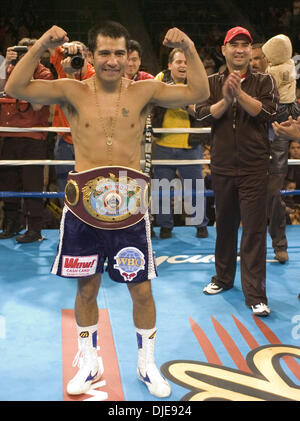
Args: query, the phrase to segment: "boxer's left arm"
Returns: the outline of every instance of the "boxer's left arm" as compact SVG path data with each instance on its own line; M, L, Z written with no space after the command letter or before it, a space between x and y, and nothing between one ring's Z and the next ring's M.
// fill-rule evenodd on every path
M204 101L209 97L209 87L207 74L193 42L186 34L177 28L171 28L166 35L163 44L168 47L173 48L181 48L184 52L187 63L187 85L170 85L162 83L158 83L153 96L153 102L157 105L169 108L180 107Z

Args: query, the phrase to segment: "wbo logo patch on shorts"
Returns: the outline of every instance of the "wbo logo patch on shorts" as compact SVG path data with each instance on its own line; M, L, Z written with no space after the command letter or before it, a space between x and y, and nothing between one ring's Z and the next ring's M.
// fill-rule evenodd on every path
M120 250L114 258L116 262L113 268L118 270L125 281L128 282L132 281L137 275L138 271L145 269L145 258L143 253L138 249L134 247L127 247Z
M98 255L85 256L81 257L73 256L65 256L64 254L62 261L62 276L75 277L81 277L93 275L97 272L96 271L98 260Z

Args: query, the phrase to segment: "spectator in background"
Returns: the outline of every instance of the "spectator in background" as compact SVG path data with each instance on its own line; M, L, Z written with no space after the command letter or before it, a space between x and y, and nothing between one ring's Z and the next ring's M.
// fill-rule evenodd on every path
M276 260L283 264L288 260L287 246L288 248L286 233L286 214L285 203L281 197L280 191L283 187L284 180L287 174L288 144L286 140L274 135L273 130L269 130L271 145L271 157L269 170L267 206L268 226L268 230L271 237ZM258 72L267 73L269 62L263 50L263 44L253 44L250 63L253 69ZM280 60L286 55L280 48L288 48L289 44L285 44L289 40L283 40L284 44L279 46L278 49L281 54ZM295 85L292 90L293 94L288 98L291 104L290 108L294 106L295 94ZM266 45L269 57L274 61L274 57L268 48L270 41ZM280 105L284 111L288 107L288 103ZM282 94L282 89L278 89L283 102L285 99ZM281 82L277 76L279 86ZM283 119L288 117L287 114Z
M154 149L153 158L156 160L193 160L202 158L201 134L180 134L166 133L156 137L156 143ZM186 128L195 127L196 123L195 118L188 113L187 108L180 108L168 109L156 106L152 109L152 126L158 128ZM196 193L196 181L202 179L202 169L200 164L194 165L154 165L154 178L158 180L168 179L171 182L175 179L178 172L183 181L188 178L192 183L192 191ZM183 50L176 48L171 51L169 55L169 60L168 69L159 73L155 78L169 84L185 84L187 76L187 68L186 59ZM156 222L160 229L160 238L164 239L172 237L172 231L174 224L174 220L171 208L171 197L170 200L170 210L167 212L162 209L162 201L160 198L160 208L159 212L156 216ZM204 218L202 222L197 225L196 237L200 238L204 238L208 237L207 225L208 220L205 214L205 198L204 200ZM195 197L193 197L193 206L195 206Z
M288 120L284 122L280 123L276 122L273 123L273 128L276 134L286 138L287 140L292 139L289 144L289 159L300 159L300 116L297 120L293 120L291 115ZM300 191L300 165L289 165L287 179L292 180L296 183L296 189ZM295 194L294 199L295 203L300 204L300 196Z
M0 234L0 239L6 239L18 234L23 225L28 225L25 233L16 237L18 243L28 243L42 240L41 230L43 225L44 206L42 198L25 198L23 208L21 198L12 197L3 199L4 204L3 209L4 213L3 230ZM46 142L47 132L0 132L3 137L2 151L0 156L0 160L39 160L47 158L47 147ZM42 192L44 182L44 167L40 165L24 165L20 166L0 166L0 190L4 191L29 192ZM49 106L44 106L21 102L17 100L11 103L5 103L1 104L0 126L15 127L33 127L48 126ZM6 55L7 79L14 70L14 61L18 59L18 53L13 50L14 47L9 47ZM51 72L39 62L32 78L49 80L54 78ZM24 38L17 45L30 48L35 44L35 39Z
M265 73L266 70L268 65L268 61L265 55L262 50L263 43L256 43L252 44L252 49L251 53L250 64L253 70L258 72Z
M299 190L300 192L300 161L298 165L289 165L288 174L288 178L291 178L295 183L294 189ZM292 141L290 142L289 151L289 158L295 160L300 160L300 145L298 142L300 142L300 138L299 141ZM300 196L299 194L294 196L294 199L295 203L300 205Z
M292 224L292 221L290 216L294 213L296 205L296 204L294 200L295 195L290 194L283 197L286 207L286 223L290 225ZM284 183L283 189L287 191L294 191L296 188L296 182L287 178Z
M279 17L278 21L279 27L280 27L282 32L290 31L289 30L292 19L292 13L290 9L286 7L286 8L283 9Z
M18 39L16 33L17 31L14 17L4 17L2 22L1 20L1 25L2 41L1 46L3 50L4 51L8 51L7 50L10 46L15 45L18 41Z
M211 75L211 74L215 73L215 69L216 65L215 62L212 57L209 50L205 48L204 47L201 51L201 56L207 75Z
M276 82L279 93L280 99L276 121L280 123L288 120L289 116L296 120L300 114L300 109L296 95L296 71L295 64L292 58L293 49L290 39L286 35L280 34L271 38L263 45L262 49L267 58L269 63L266 72L272 75ZM277 233L276 237L272 236L275 253L275 257L280 263L284 263L288 260L287 247L287 242L285 234L285 225L283 221L285 221L285 206L280 197L280 190L283 186L284 180L288 172L288 150L289 146L288 139L279 135L274 135L273 128L270 132L270 137L272 141L271 146L270 180L273 184L274 190L270 190L275 193L274 200L274 212L279 216L280 210L282 214L274 226L273 233Z
M289 158L292 159L300 159L300 146L299 141L293 140L289 142ZM300 141L300 137L299 135L299 139Z
M294 139L290 142L289 151L289 159L300 159L300 148L299 144L300 140L300 117L295 120L290 116L287 121L280 123L274 121L273 126L276 135L284 137L287 139ZM294 212L290 212L288 216L291 224L296 224L300 223L300 196L298 195L293 196L295 206L296 207L292 208L293 203L289 203ZM300 165L290 165L288 173L288 180L292 180L293 184L292 187L295 187L297 190L300 189ZM300 294L298 294L298 298L300 299Z
M218 45L217 44L214 48L210 49L210 52L211 56L215 63L215 71L221 71L226 68L224 57L222 54L221 47Z
M142 48L139 42L130 39L128 47L128 55L127 64L125 68L125 77L134 81L149 79L154 79L154 76L149 73L140 70L142 55Z
M7 30L7 28L8 30L5 16L2 15L0 18L0 49L3 50L4 43L6 36Z
M246 305L251 307L254 315L267 317L270 313L266 291L266 235L267 219L266 204L269 157L268 125L275 117L279 100L277 89L271 76L253 71L250 65L252 37L247 29L240 27L234 27L227 32L222 49L227 65L226 71L209 76L210 90L210 98L204 103L196 104L195 109L197 119L212 126L211 148L211 161L212 181L216 206L216 228L217 234L215 252L216 274L202 292L211 295L218 294L233 287L236 273L238 230L242 221L242 233L240 250L241 282Z
M298 204L296 204L294 209L293 212L290 213L289 216L291 224L292 225L299 225L300 223L300 205ZM300 299L300 296L299 297Z
M292 20L294 26L299 26L300 22L300 1L298 0L294 0L293 3Z
M57 47L56 50L50 50L50 61L53 65L59 78L68 78L80 80L84 80L89 78L95 74L93 65L88 62L88 50L86 46L79 41L67 42L62 46ZM72 137L71 133L58 132L54 150L54 156L55 160L61 160L74 161L75 158ZM65 187L69 171L73 170L74 166L72 165L56 165L56 179L58 188L60 192L64 192ZM68 121L64 113L63 107L56 105L54 113L53 122L53 127L69 127ZM82 60L79 69L76 65L76 58L74 63L74 58L79 52L82 56ZM63 204L63 199L59 199L62 206Z
M300 163L297 165L289 165L288 170L288 178L294 180L295 184L296 182L295 188L296 190L300 190ZM299 141L294 140L290 142L289 147L289 158L291 159L300 160L300 138L299 136ZM295 195L294 197L294 201L296 204L300 204L300 195Z

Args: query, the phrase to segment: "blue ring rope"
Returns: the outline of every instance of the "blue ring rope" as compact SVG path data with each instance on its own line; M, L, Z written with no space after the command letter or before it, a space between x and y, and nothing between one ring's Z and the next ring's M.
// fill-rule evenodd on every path
M0 191L0 199L3 198L13 197L24 198L64 198L65 194L64 192L20 192L4 191ZM280 192L281 196L296 195L300 195L300 190L281 190ZM214 194L213 190L207 190L203 193L205 197L212 197L215 195ZM170 193L171 197L175 196L173 191L171 189ZM182 194L182 192L179 193Z

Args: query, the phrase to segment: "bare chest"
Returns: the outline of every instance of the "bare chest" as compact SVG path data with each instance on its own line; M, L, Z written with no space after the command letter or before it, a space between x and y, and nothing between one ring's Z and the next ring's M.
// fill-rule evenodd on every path
M103 165L130 165L137 168L140 155L140 149L147 111L142 109L143 104L127 95L106 97L100 98L89 92L88 96L81 101L77 108L77 113L71 114L69 119L75 151L75 159L79 167L91 167Z
M81 141L82 139L83 131L86 137L99 140L99 142L108 143L112 141L112 140L122 142L122 140L134 137L143 131L144 117L141 113L140 109L129 101L121 100L118 104L116 101L106 100L100 104L95 101L93 97L80 111L74 125L75 135L78 134Z

